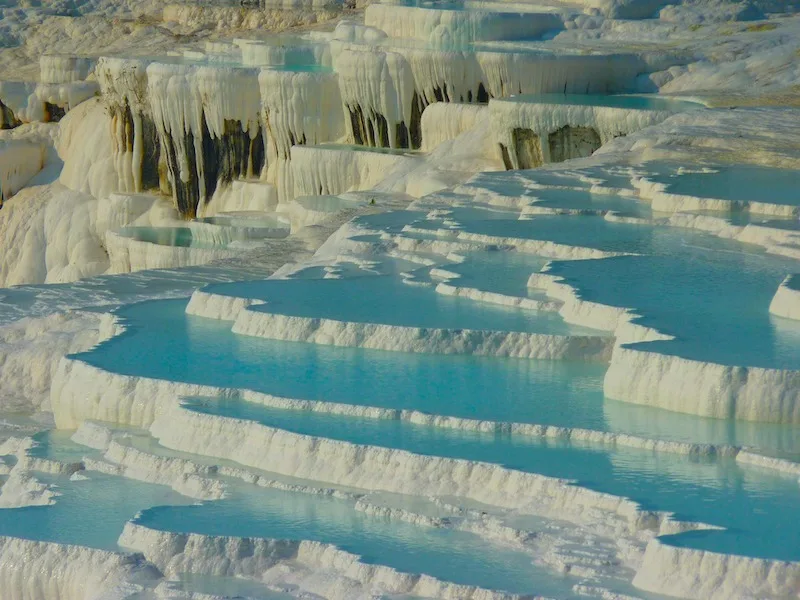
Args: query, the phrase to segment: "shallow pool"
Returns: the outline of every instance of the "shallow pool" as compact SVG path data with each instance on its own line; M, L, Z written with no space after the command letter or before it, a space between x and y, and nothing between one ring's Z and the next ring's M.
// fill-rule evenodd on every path
M459 230L495 236L542 240L615 252L634 252L640 256L622 256L602 260L554 262L550 272L575 286L584 299L614 306L630 308L642 316L639 322L676 337L674 341L647 343L649 349L693 359L734 365L792 369L800 369L800 323L770 316L768 308L772 298L784 277L797 270L796 261L764 253L756 247L717 238L699 231L643 224L612 223L596 216L537 216L529 220L478 219L474 209L465 212L455 208L451 218L459 223ZM413 226L434 231L439 228L435 221L419 220Z
M399 326L433 328L514 331L564 335L590 335L605 336L609 333L567 324L556 312L537 312L473 302L467 299L443 296L432 289L406 285L398 278L391 275L340 279L315 279L273 280L207 287L205 291L237 297L264 299L267 304L250 307L252 311L311 318L323 318L352 322L385 324Z
M648 175L648 179L666 184L668 193L741 202L759 202L795 206L800 206L800 171L751 165L714 166L702 172L691 172L679 173L658 163L647 163L646 168L654 170L656 174Z
M660 454L622 447L611 450L561 441L441 429L398 422L270 409L246 402L191 399L186 405L197 412L247 419L294 432L356 443L407 450L414 453L496 463L512 469L571 479L581 486L633 499L647 509L675 512L678 519L703 522L727 528L723 535L708 534L681 541L684 545L729 553L788 560L800 560L800 527L792 509L800 499L800 490L794 477L753 468L741 468L733 459L702 459L667 453ZM753 519L755 509L759 519Z
M652 438L753 446L782 454L800 454L800 427L708 419L603 399L604 365L564 361L543 361L448 355L425 355L278 341L232 334L229 323L187 316L184 312L186 300L143 303L121 309L118 314L126 320L127 332L99 346L96 350L78 355L81 360L113 372L208 385L251 389L280 396L359 405L418 410L435 414L496 421L511 421L625 432Z

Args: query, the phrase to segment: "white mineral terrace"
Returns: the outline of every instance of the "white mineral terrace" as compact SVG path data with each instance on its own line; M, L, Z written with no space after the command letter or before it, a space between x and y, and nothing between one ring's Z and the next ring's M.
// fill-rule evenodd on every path
M77 0L65 8L8 0L0 18L0 600L420 600L614 599L783 600L800 596L800 357L800 19L792 2L693 0L358 0L220 0L213 3Z

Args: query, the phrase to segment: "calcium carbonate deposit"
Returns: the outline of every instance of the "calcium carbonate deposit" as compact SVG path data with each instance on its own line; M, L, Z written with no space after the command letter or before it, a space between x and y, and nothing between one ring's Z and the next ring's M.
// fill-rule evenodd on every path
M0 7L0 600L522 600L790 599L800 597L800 7L790 0L405 0L83 1L58 4L9 0Z

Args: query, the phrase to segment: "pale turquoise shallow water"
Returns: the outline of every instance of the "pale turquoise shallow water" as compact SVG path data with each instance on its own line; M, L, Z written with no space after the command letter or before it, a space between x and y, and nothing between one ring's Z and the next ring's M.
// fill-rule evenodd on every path
M416 356L408 354L365 351L237 337L229 332L230 324L179 316L184 302L155 302L125 308L120 313L129 320L129 332L82 357L90 363L122 373L256 389L284 396L424 410L440 414L608 429L614 429L614 404L602 402L602 368L589 365L465 357ZM405 449L416 452L495 462L517 469L576 479L584 486L634 498L649 508L675 511L682 517L731 527L732 532L690 540L693 546L752 555L794 559L800 533L792 523L792 507L800 498L796 480L765 471L743 469L728 460L701 462L682 456L564 445L499 436L452 432L395 423L271 410L240 403L221 405L198 405L197 410L253 419L297 432ZM697 439L699 433L718 442L754 442L792 453L798 449L796 427L750 424L726 425L723 420L706 427L703 420L651 410L642 422L652 421L662 437ZM753 509L766 511L757 531L752 526ZM622 425L631 432L631 421Z
M526 422L625 432L677 440L750 445L783 453L800 453L800 427L706 419L605 400L601 391L605 365L566 361L543 361L464 356L425 355L278 341L231 334L231 323L185 316L186 299L143 303L123 308L117 313L126 320L127 332L78 357L98 367L120 373L225 387L247 388L280 396L371 406L419 410L439 414L498 421Z
M303 413L271 409L243 402L218 402L211 400L190 400L187 405L195 411L250 420L303 434L344 440L349 442L401 449L416 453L496 463L509 468L576 480L580 486L634 499L648 509L672 511L680 519L709 523L727 528L727 532L688 539L672 538L683 545L730 553L800 561L800 528L793 512L800 498L800 488L794 478L756 469L743 469L730 459L707 460L621 448L610 451L594 447L494 434L444 430L389 421Z
M197 503L164 487L90 471L82 474L89 479L74 482L64 477L36 474L41 481L56 485L61 494L54 505L0 511L0 535L118 550L117 539L128 519L158 530L211 535L319 541L358 555L364 563L384 565L409 573L425 573L446 581L522 593L550 594L563 598L575 598L570 589L576 580L533 566L531 555L481 539L473 534L446 528L420 527L398 520L390 520L355 510L352 501L328 496L264 488L225 478L229 496L221 500ZM96 451L78 445L67 439L71 432L50 432L37 436L41 445L33 450L32 455L70 462L84 456L100 457ZM258 585L226 580L189 577L183 588L221 592L227 590L238 593L258 591ZM623 591L628 585L620 582Z
M642 344L647 348L692 359L734 365L790 369L800 369L800 324L771 316L768 309L772 297L785 276L798 270L796 261L766 254L755 247L715 238L707 234L686 229L610 222L595 216L541 216L526 220L476 219L475 210L463 211L455 208L452 218L461 223L463 230L483 234L542 240L615 252L630 252L640 254L595 261L554 262L551 271L576 287L583 298L615 306L630 308L642 316L639 322L676 336L677 340ZM436 229L423 220L415 223L416 227Z
M267 304L253 307L254 311L309 318L327 318L342 321L365 323L377 323L411 327L515 331L567 335L585 335L606 336L606 332L566 324L558 314L551 312L534 312L476 303L472 301L438 294L433 289L407 285L398 278L389 276L378 276L341 279L313 280L308 279L274 280L208 287L207 291L238 297L265 299Z
M666 191L670 193L708 198L729 200L736 202L761 202L795 206L800 206L800 171L751 165L719 166L710 167L713 172L695 172L676 174L669 164L647 163L646 168L657 172L648 178L667 185Z
M800 427L701 419L603 399L604 366L579 363L393 353L272 341L233 335L228 323L184 316L185 300L145 302L118 311L130 329L80 359L119 373L230 387L244 387L289 397L418 410L473 418L538 423L631 433L654 438L749 445L788 457L800 457ZM575 479L581 486L633 498L647 508L674 511L678 517L727 527L727 531L698 532L665 538L670 544L786 560L800 560L800 528L795 517L800 490L795 477L721 460L424 427L395 422L276 410L240 402L188 398L191 410L254 421L293 432L432 455L497 463L513 469ZM360 514L347 501L230 483L232 494L223 501L186 506L187 500L162 487L89 472L89 482L42 476L64 492L55 506L0 511L0 534L113 548L125 521L132 518L161 530L319 540L365 556L363 560L464 583L570 599L574 580L532 567L527 556L463 532L428 529ZM550 271L568 279L585 298L638 310L642 322L678 336L677 341L646 345L652 350L726 363L797 368L800 342L796 325L769 317L766 309L777 285L796 263L694 232L608 223L597 217L541 217L519 222L510 213L458 207L447 218L472 231L639 252L642 256L554 263ZM291 281L274 281L216 286L214 291L269 298L267 309L286 314L433 327L471 327L560 332L580 332L556 318L445 298L400 283L394 266L385 275L338 281L319 281L325 270L315 268ZM528 275L543 268L543 259L496 250L468 253L464 263L444 266L462 275L459 284L512 295L540 297L525 287ZM597 197L582 189L548 193L552 206L636 211L635 202L613 196ZM70 462L96 452L68 442L66 432L37 436L44 443L31 454ZM443 225L417 212L370 216L361 221L398 234L406 224L432 228ZM228 580L195 578L182 584L185 589L258 595L257 586ZM9 306L43 298L38 288L11 292ZM134 297L146 280L122 285L121 297Z

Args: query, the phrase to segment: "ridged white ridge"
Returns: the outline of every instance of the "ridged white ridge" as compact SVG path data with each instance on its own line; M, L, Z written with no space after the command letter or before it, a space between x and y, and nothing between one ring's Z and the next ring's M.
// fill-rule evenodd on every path
M153 582L162 576L153 565L146 562L141 554L124 554L75 546L25 540L16 538L0 537L0 555L4 557L0 564L0 588L4 600L30 600L34 599L61 600L82 600L106 597L119 587Z
M291 150L290 170L294 188L293 197L316 195L337 195L345 192L370 189L386 177L391 170L413 164L418 160L409 155L365 150L355 151L349 146L332 146L294 146Z
M159 456L139 450L117 441L111 439L104 455L104 459L109 462L99 461L87 458L83 460L86 470L97 471L170 487L178 493L201 500L215 500L225 497L225 485L220 481L209 477L217 473L216 467L202 465L186 459Z
M363 445L297 434L248 421L202 414L176 406L156 418L150 430L162 445L176 450L235 461L243 465L289 476L328 482L338 485L425 496L438 495L462 497L506 508L529 510L541 515L590 522L589 514L599 510L614 516L619 533L657 527L663 517L640 511L635 503L625 499L572 486L568 481L507 469L498 465L465 460L419 455L400 450Z
M556 311L560 308L560 303L532 299L524 297L513 296L467 287L454 286L449 283L440 283L435 286L435 291L440 294L452 296L468 298L472 300L505 306L513 307L536 311Z
M326 345L357 347L404 352L481 355L541 359L577 359L605 362L613 345L613 338L516 332L408 327L380 324L348 322L334 320L280 315L246 309L240 312L232 328L233 333L289 341L300 341Z
M181 534L158 531L140 524L128 523L120 538L120 544L140 551L169 575L185 572L196 572L230 576L247 576L268 580L280 576L280 569L272 571L274 567L291 562L295 568L317 575L297 581L304 591L323 594L329 600L348 600L373 597L373 594L404 594L429 598L449 598L463 600L512 600L520 596L441 581L430 576L404 573L386 566L362 563L357 556L321 542L277 540L258 538L215 537L196 534Z
M38 144L16 141L0 141L0 203L8 199L25 186L31 178L41 170L45 161L45 154L44 147Z
M668 185L648 179L646 176L632 178L632 182L639 192L640 197L651 202L653 210L666 213L676 212L705 211L728 212L734 209L746 209L751 212L780 217L790 217L798 215L798 206L792 205L753 201L747 202L678 194L667 192Z
M59 494L46 484L40 482L32 475L17 464L6 480L0 486L0 509L6 509L33 506L44 506L54 504Z
M604 380L604 394L614 399L702 416L782 423L800 423L800 371L722 365L651 352L643 348L616 346L613 351L610 366Z
M241 311L254 305L264 304L264 301L256 299L242 298L212 293L201 290L196 290L192 295L186 309L186 314L198 316L206 318L230 321L234 321Z
M76 442L95 448L106 449L110 434L103 425L93 423L91 419L114 421L145 428L150 426L157 414L167 409L168 402L156 402L157 398L177 398L183 396L208 396L237 399L272 408L375 419L397 420L419 425L459 430L578 441L609 446L630 447L649 451L702 456L735 456L742 450L733 446L658 440L622 433L534 424L491 421L430 414L418 411L285 398L248 390L237 390L126 376L106 372L77 360L68 360L62 365L54 391L53 404L59 427L79 427L74 437ZM790 472L796 469L796 463L771 459L761 460L755 457L743 461ZM6 443L26 443L22 439ZM97 403L83 401L97 398ZM227 473L235 478L241 475Z
M796 289L800 281L800 277L793 275L788 275L780 285L770 304L769 309L770 313L781 317L800 320L800 290Z
M743 226L734 225L726 218L688 213L676 212L666 222L671 226L682 227L700 230L724 239L732 239L740 242L758 245L764 248L768 253L800 259L800 233L790 229L783 229L751 223Z
M653 538L646 549L642 566L638 571L633 583L637 587L648 591L699 600L723 600L768 597L794 597L800 585L800 563L738 556L673 546Z

